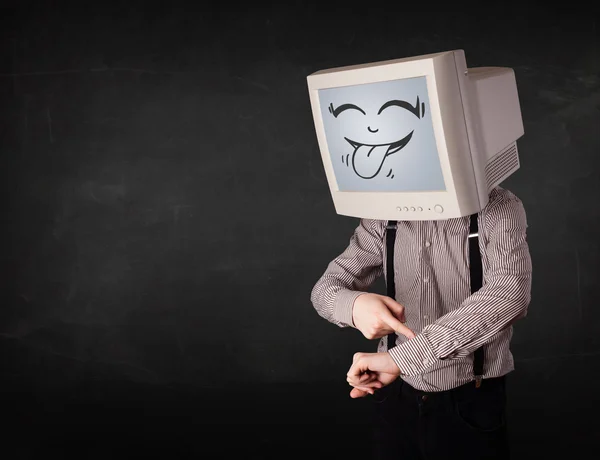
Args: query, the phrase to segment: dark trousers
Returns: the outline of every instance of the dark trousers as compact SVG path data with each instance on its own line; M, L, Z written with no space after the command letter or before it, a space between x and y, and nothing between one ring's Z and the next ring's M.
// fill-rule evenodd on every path
M376 460L392 460L396 459L411 460L450 460L454 459L467 460L509 460L509 453L506 420L506 400L505 377L491 379L484 379L480 387L476 388L473 382L448 391L432 393L423 392L415 389L400 379L382 390L381 394L372 396L375 417L373 442Z

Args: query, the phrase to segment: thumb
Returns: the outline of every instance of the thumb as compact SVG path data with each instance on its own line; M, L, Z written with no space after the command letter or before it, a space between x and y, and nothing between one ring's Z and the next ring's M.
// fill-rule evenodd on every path
M382 296L382 300L386 306L392 313L395 317L399 319L402 323L406 322L404 311L405 310L403 306L393 299L389 297Z
M353 388L350 393L350 397L354 399L363 397L367 396L368 393L362 390L355 388Z
M386 324L398 333L399 333L405 336L409 339L413 339L415 336L414 332L412 331L395 317L392 314L389 310L382 315L380 319Z

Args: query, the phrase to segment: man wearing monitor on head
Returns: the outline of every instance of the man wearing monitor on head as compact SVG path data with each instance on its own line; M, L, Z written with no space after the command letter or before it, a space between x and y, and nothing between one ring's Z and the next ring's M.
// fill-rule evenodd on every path
M336 326L358 329L368 339L378 339L377 353L355 353L347 378L353 399L370 395L377 405L374 440L377 459L507 459L509 455L505 409L505 376L515 368L509 347L514 321L525 316L530 301L532 265L526 237L527 221L522 201L497 184L517 169L516 138L520 136L518 124L495 137L485 126L490 116L489 92L505 92L508 101L516 90L507 69L492 69L468 79L466 70L455 75L443 71L445 63L455 60L459 69L464 56L459 52L428 56L436 65L416 70L423 75L405 79L406 62L380 65L384 76L372 82L374 73L355 76L356 69L338 69L309 81L315 123L328 179L338 212L361 218L345 250L330 263L312 290L311 300L318 313ZM443 111L442 98L453 91L460 102L454 112ZM385 276L389 295L367 292L378 277ZM456 172L462 167L457 157L471 168L472 189L458 182L468 176ZM495 108L520 117L511 102L494 101ZM462 135L470 152L469 159L455 148ZM442 198L447 193L449 216L440 215L445 207L431 205ZM465 124L450 124L462 115ZM412 206L394 205L403 200ZM347 84L354 77L359 84ZM377 63L365 67L377 69Z

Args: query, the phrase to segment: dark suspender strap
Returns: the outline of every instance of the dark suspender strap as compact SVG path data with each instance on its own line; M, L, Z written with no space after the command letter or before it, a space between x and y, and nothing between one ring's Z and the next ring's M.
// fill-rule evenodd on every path
M473 214L470 218L469 245L470 272L471 292L472 294L478 291L482 286L483 276L481 256L479 246L478 219L478 214ZM473 370L476 382L476 387L480 386L482 377L484 372L484 351L483 346L474 351L473 366Z
M388 221L386 229L386 274L387 296L395 300L395 284L394 261L394 250L397 226L397 221ZM388 350L394 346L396 341L396 333L392 333L387 336L387 346Z

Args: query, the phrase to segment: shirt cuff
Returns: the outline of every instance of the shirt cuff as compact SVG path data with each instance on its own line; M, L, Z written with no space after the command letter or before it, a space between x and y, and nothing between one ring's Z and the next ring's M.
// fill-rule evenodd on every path
M344 289L339 291L336 296L333 309L333 316L336 321L350 327L355 327L353 320L353 307L355 299L366 292L360 291L356 291Z
M392 358L399 368L402 376L413 376L423 374L425 370L433 365L438 360L433 351L431 345L426 336L421 334L397 346L393 347L388 351Z

